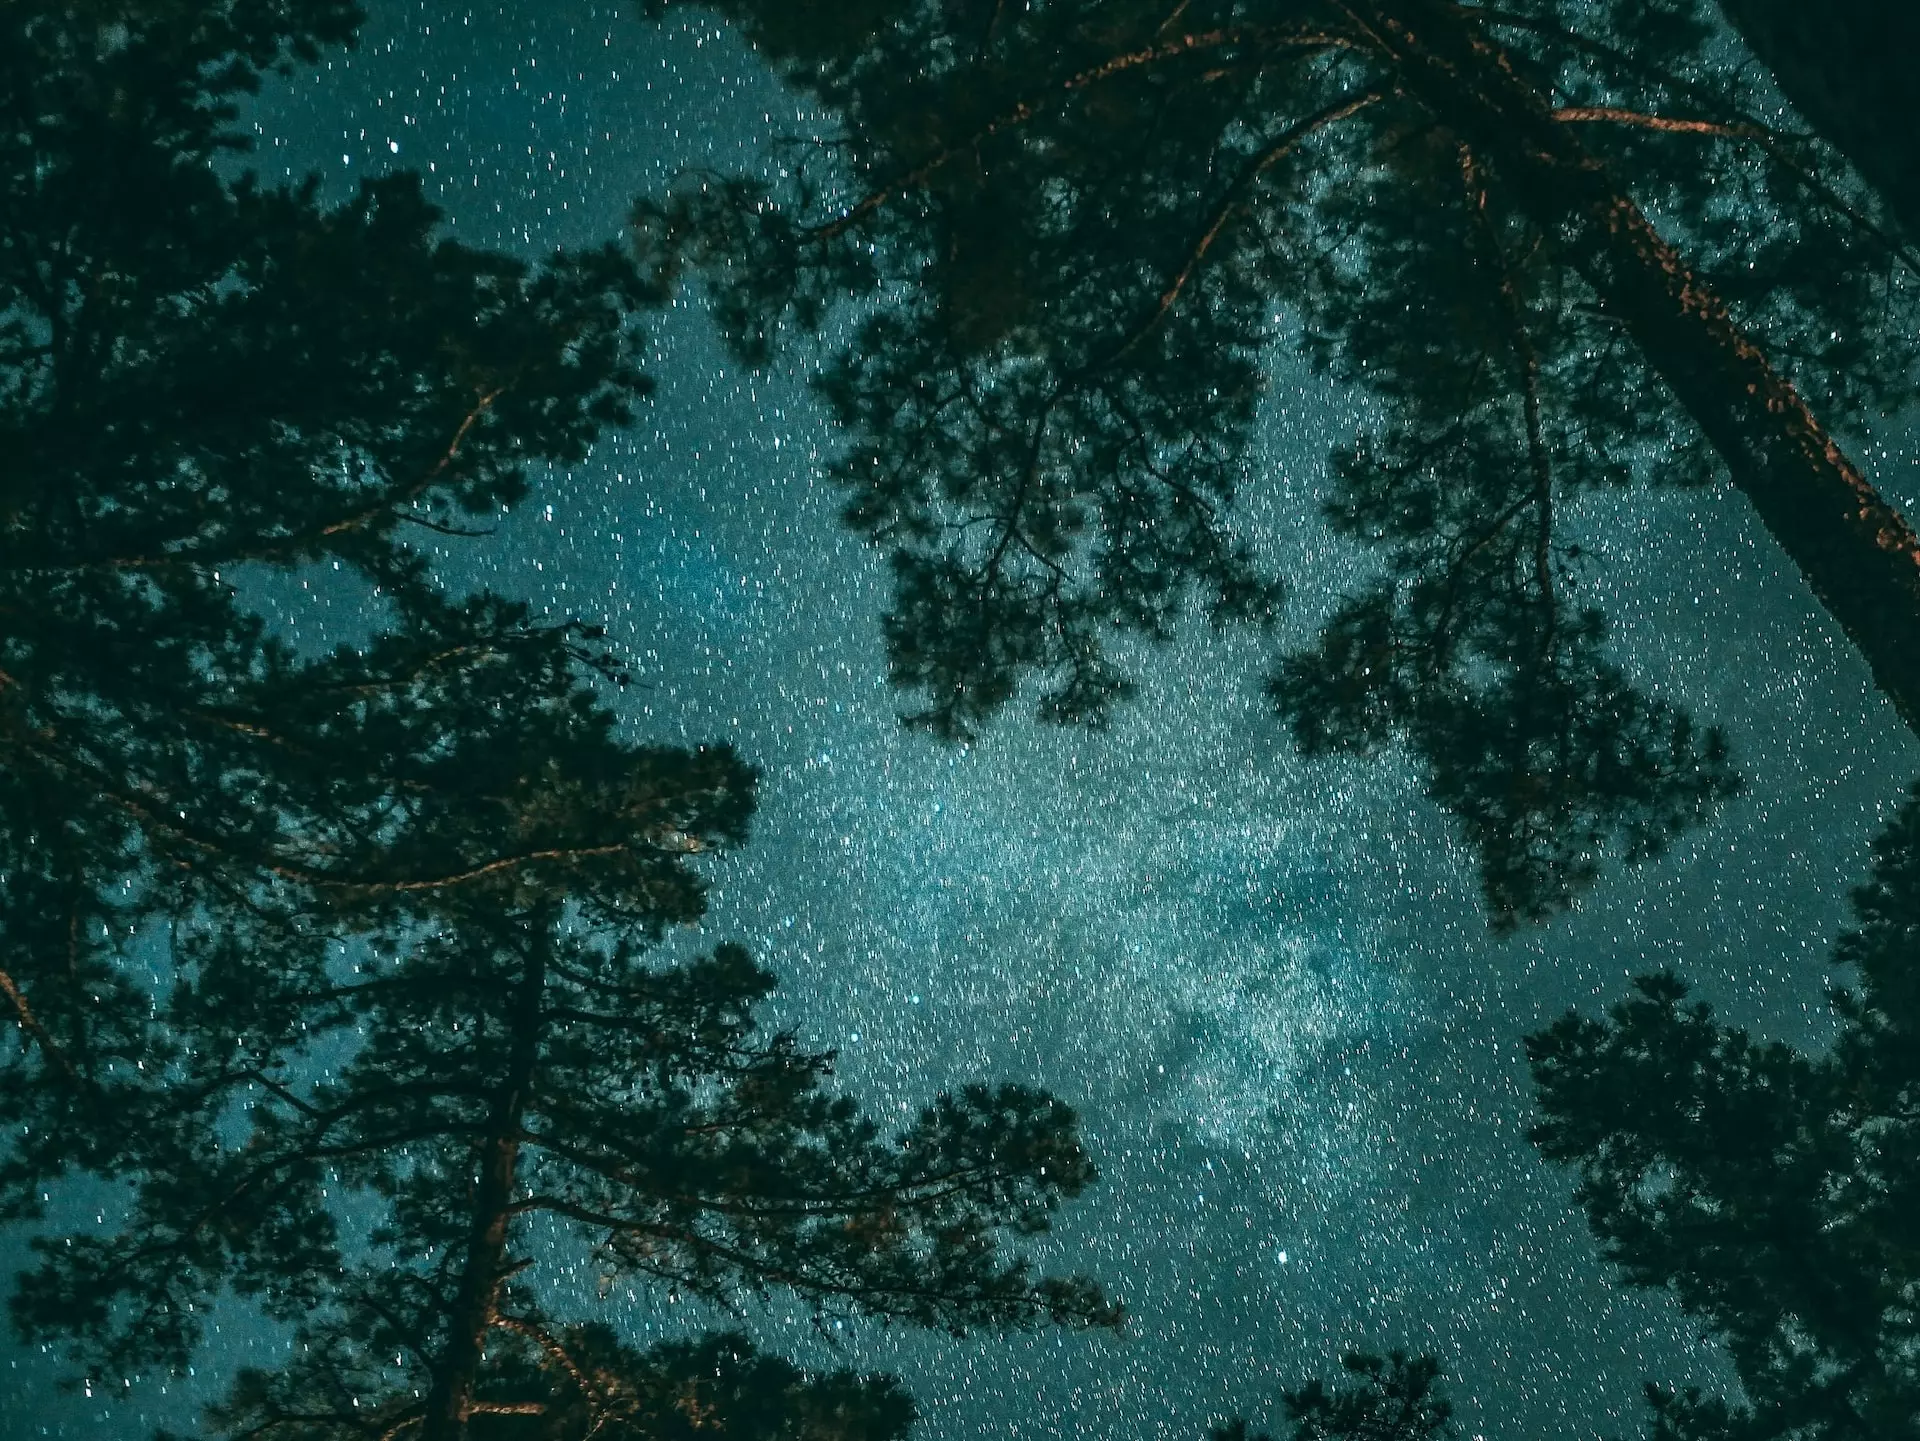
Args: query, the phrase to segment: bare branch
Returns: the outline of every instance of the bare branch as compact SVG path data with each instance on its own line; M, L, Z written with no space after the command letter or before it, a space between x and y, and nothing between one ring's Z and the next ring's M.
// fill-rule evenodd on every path
M1726 122L1665 116L1612 106L1576 106L1551 111L1551 118L1562 123L1610 123L1668 133L1702 134L1735 139L1781 139L1780 133L1750 122Z

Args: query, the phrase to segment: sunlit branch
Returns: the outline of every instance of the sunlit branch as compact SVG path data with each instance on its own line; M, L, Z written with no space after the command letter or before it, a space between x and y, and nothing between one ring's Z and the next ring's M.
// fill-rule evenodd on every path
M1610 122L1672 132L1707 134L1759 144L1815 197L1881 245L1907 269L1920 276L1920 260L1911 247L1854 206L1816 172L1786 152L1782 144L1806 138L1769 127L1748 115L1725 121L1681 120L1653 115L1623 107L1570 107L1553 113L1555 118L1571 123ZM1670 75L1621 49L1530 16L1480 6L1454 5L1455 12L1495 25L1536 33L1637 74L1642 80L1665 88L1701 109L1714 109L1719 98L1680 78Z
M506 388L496 387L480 393L475 404L458 425L447 447L433 467L399 499L415 500L427 492L455 462L468 435ZM391 508L390 502L324 528L319 534L329 536L363 526Z
M424 1419L424 1412L415 1410L398 1419L381 1434L380 1441L393 1441L407 1428L420 1426Z
M563 1369L596 1412L605 1409L606 1399L603 1391L571 1354L549 1331L528 1319L514 1315L496 1312L492 1319L494 1326L514 1332L528 1338Z
M163 570L202 565L285 561L331 537L362 529L385 515L440 530L438 525L396 509L404 502L416 501L434 487L456 460L469 434L506 388L498 387L484 392L456 428L450 442L432 467L411 485L383 496L381 500L319 527L288 536L252 541L235 541L228 545L209 543L159 554L124 557L101 557L69 564L31 562L16 569L38 572L94 571L121 572ZM464 534L468 532L447 528L445 534Z
M99 784L102 798L139 820L153 832L175 839L198 853L258 866L261 871L284 880L338 892L366 895L407 894L459 888L524 865L553 862L574 862L648 851L655 854L690 855L703 853L710 847L697 836L674 830L661 831L634 841L620 841L594 846L541 848L498 857L462 870L428 876L380 877L356 876L303 865L281 855L250 853L226 837L210 838L179 822L167 820L153 807L113 787L91 767L74 765L35 746L36 756L58 770L87 774Z
M1726 122L1665 116L1615 106L1574 106L1553 110L1550 117L1561 123L1610 123L1667 133L1702 134L1735 139L1755 139L1780 138L1779 133L1749 122Z

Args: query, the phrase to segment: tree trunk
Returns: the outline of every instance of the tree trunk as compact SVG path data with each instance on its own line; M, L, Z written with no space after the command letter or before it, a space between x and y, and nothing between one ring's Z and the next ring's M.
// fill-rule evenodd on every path
M1564 125L1554 120L1546 98L1514 72L1502 50L1471 22L1436 0L1335 0L1367 32L1407 94L1490 165L1507 196L1561 246L1607 312L1619 321L1725 461L1735 486L1747 496L1828 611L1863 653L1878 684L1910 727L1920 732L1920 540L1902 516L1876 493L1754 341Z
M486 1136L480 1151L480 1168L463 1270L448 1324L447 1336L428 1397L421 1430L421 1441L465 1441L474 1388L504 1277L521 1126L538 1058L546 966L550 937L544 918L531 923L526 967L511 1004L508 1070L495 1093Z

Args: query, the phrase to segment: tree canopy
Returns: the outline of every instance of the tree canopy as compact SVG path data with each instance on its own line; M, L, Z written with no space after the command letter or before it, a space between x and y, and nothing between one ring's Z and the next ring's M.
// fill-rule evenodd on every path
M1840 1034L1826 1053L1808 1053L1724 1023L1670 973L1648 976L1601 1020L1572 1014L1527 1041L1543 1116L1533 1135L1544 1156L1572 1168L1593 1232L1632 1284L1666 1289L1728 1349L1745 1394L1735 1399L1654 1389L1656 1436L1666 1441L1758 1441L1779 1436L1821 1441L1909 1434L1920 1409L1920 1370L1915 1369L1916 1199L1920 1197L1920 949L1920 792L1918 787L1875 845L1871 880L1853 896L1857 925L1838 941L1835 963L1853 969L1857 987L1832 993Z
M645 393L634 316L660 297L618 243L531 264L443 239L416 176L393 175L328 205L315 181L267 188L243 168L235 97L357 32L352 6L199 0L183 5L13 6L0 17L0 436L10 457L0 487L0 985L20 1044L0 1064L10 1138L0 1161L0 1218L39 1228L11 1302L16 1328L116 1380L193 1361L214 1306L238 1296L293 1333L288 1367L242 1374L210 1424L237 1437L653 1435L714 1430L787 1441L895 1441L913 1407L892 1377L803 1372L729 1331L637 1349L605 1326L549 1305L541 1281L555 1258L599 1266L605 1287L650 1285L724 1306L785 1293L812 1310L941 1328L1119 1324L1120 1312L1090 1280L1041 1274L1018 1248L1095 1177L1070 1108L1032 1088L978 1085L941 1096L891 1138L828 1084L833 1058L754 1023L774 978L732 944L676 965L650 958L667 931L704 914L700 856L745 842L756 775L728 746L654 746L629 736L606 700L624 672L591 623L537 620L524 602L444 591L415 538L474 534L526 493L530 467L574 462ZM241 600L245 568L325 567L366 599L372 634L321 655L299 649ZM52 1187L77 1176L115 1196L116 1226L48 1236Z
M131 1045L126 1019L147 1009L115 964L119 949L154 919L232 918L344 888L423 885L433 872L378 851L382 834L459 774L443 747L490 686L542 686L555 704L580 664L608 670L582 626L535 624L521 605L440 595L409 535L465 529L461 517L495 516L523 494L530 464L572 461L643 392L630 317L649 295L618 247L556 256L540 267L442 239L415 176L366 182L345 205L323 205L315 181L269 189L240 168L234 104L261 76L353 36L359 12L345 4L209 4L8 7L0 25L0 443L8 456L0 491L0 992L41 1052L69 1071ZM241 568L328 564L357 579L387 624L367 654L303 658L235 598Z
M1123 0L1038 5L875 3L829 24L828 5L717 2L789 82L842 120L839 135L782 149L772 184L698 174L635 212L642 251L664 283L697 270L736 349L761 360L783 330L815 331L842 314L818 386L848 435L832 472L848 492L847 523L891 554L897 588L885 625L893 679L920 700L908 719L948 737L970 737L1028 686L1044 719L1100 725L1134 686L1110 649L1116 632L1162 640L1190 604L1220 623L1269 624L1281 594L1234 518L1235 495L1266 480L1251 460L1265 358L1284 339L1366 394L1379 420L1333 458L1327 519L1380 556L1378 576L1342 603L1314 648L1276 662L1269 695L1307 754L1406 747L1477 849L1495 924L1545 916L1577 895L1607 851L1642 857L1712 810L1737 785L1721 735L1646 692L1610 658L1586 539L1566 522L1582 496L1632 483L1703 485L1727 476L1745 492L1908 715L1914 708L1904 637L1920 614L1914 536L1833 443L1804 396L1842 420L1906 393L1914 255L1836 152L1816 136L1770 126L1703 7L1688 0L1604 7Z
M1383 1356L1354 1351L1341 1357L1347 1385L1315 1379L1282 1395L1282 1407L1291 1427L1287 1441L1449 1441L1460 1434L1452 1419L1453 1407L1445 1397L1440 1364L1430 1356L1411 1357L1401 1350ZM1275 1441L1268 1431L1255 1432L1243 1417L1212 1429L1210 1441Z
M562 922L565 892L526 894L469 899L301 982L238 966L217 972L172 1008L172 1070L149 1081L167 1098L166 1125L150 1121L95 1167L131 1188L127 1219L116 1232L42 1236L14 1298L14 1318L28 1340L67 1341L91 1377L186 1365L225 1286L294 1328L295 1360L282 1376L246 1376L223 1415L236 1434L343 1436L417 1425L421 1437L453 1438L512 1398L516 1415L584 1415L586 1425L630 1424L648 1396L686 1370L687 1347L637 1356L600 1328L553 1320L540 1280L555 1265L595 1267L603 1294L639 1284L722 1305L790 1292L819 1316L864 1315L952 1331L1055 1323L1115 1326L1121 1312L1087 1279L1040 1276L1001 1239L1045 1232L1053 1209L1095 1178L1069 1109L1042 1093L981 1085L939 1097L894 1138L824 1086L833 1058L756 1031L751 1012L774 983L737 945L677 966L647 967L640 956L653 913L589 929ZM874 1379L848 1394L882 1434L903 1421L892 1384ZM664 767L661 788L713 789L684 756ZM819 1397L769 1359L759 1371L786 1376L801 1413ZM690 830L710 835L713 813L698 801Z
M1738 787L1723 737L1640 685L1612 653L1578 516L1584 497L1629 485L1731 482L1748 497L1909 722L1920 715L1920 545L1828 430L1906 396L1915 365L1911 175L1872 89L1836 94L1836 57L1795 54L1796 19L1770 0L1728 4L1817 133L1775 126L1702 0L1476 6L1429 0L710 0L844 130L782 150L775 184L697 175L635 209L634 240L531 262L447 240L416 176L368 181L342 202L250 175L234 120L262 76L354 40L361 16L341 0L109 0L0 8L0 995L18 1045L0 1057L0 1220L35 1230L10 1301L16 1330L105 1382L192 1363L220 1306L253 1306L291 1342L284 1367L241 1370L206 1425L234 1441L904 1440L916 1409L896 1377L798 1367L733 1328L634 1345L572 1282L742 1311L750 1302L949 1333L1123 1323L1102 1286L1038 1259L1057 1212L1097 1179L1073 1109L1029 1085L961 1084L889 1131L834 1083L834 1055L759 1022L776 978L740 944L665 948L706 912L706 857L746 843L758 777L729 745L660 745L631 734L609 701L625 672L597 625L442 587L419 540L483 535L543 464L573 464L646 393L637 317L697 270L736 351L764 361L785 328L834 336L819 385L845 432L846 521L892 555L891 672L936 735L971 738L1028 689L1048 721L1102 725L1132 691L1115 635L1162 640L1192 607L1221 625L1272 626L1283 594L1240 524L1268 355L1283 340L1364 393L1374 421L1332 458L1326 519L1380 562L1304 653L1276 657L1266 693L1308 755L1406 748L1478 854L1490 915L1507 926L1570 903L1608 854L1647 856ZM1920 787L1883 838L1837 960L1857 972L1827 1053L1756 1040L1661 974L1598 1020L1572 1014L1529 1040L1545 1156L1573 1169L1594 1234L1633 1284L1665 1288L1729 1350L1743 1394L1651 1389L1655 1441L1827 1441L1904 1434L1920 1410L1914 1331ZM1435 1360L1394 1351L1282 1396L1293 1441L1435 1441L1458 1434ZM321 654L297 647L242 600L249 575L319 566L366 598L370 634ZM56 1228L48 1197L72 1179L109 1198L93 1227ZM1214 1441L1272 1441L1236 1420Z
M1770 71L1797 112L1845 154L1883 202L1909 242L1920 236L1920 166L1905 138L1902 118L1909 74L1904 60L1920 42L1920 17L1910 7L1882 5L1875 0L1843 0L1815 11L1785 0L1720 0L1721 11Z

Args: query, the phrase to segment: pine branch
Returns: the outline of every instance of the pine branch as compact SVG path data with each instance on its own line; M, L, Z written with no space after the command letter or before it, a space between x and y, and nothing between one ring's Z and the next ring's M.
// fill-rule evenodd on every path
M1115 56L1060 81L1045 95L1020 101L960 141L940 147L931 157L868 194L834 220L802 229L803 237L821 242L834 240L894 198L918 189L953 160L971 154L998 134L1023 124L1079 92L1122 74L1155 64L1237 44L1250 43L1295 49L1325 49L1348 45L1347 38L1330 31L1276 31L1264 26L1224 27L1188 35Z
M1387 97L1390 91L1379 86L1340 98L1289 127L1244 167L1233 181L1180 268L1160 296L1152 312L1097 369L1119 364L1149 337L1171 311L1222 231L1246 202L1249 193L1268 169L1294 152L1318 131L1348 118Z

